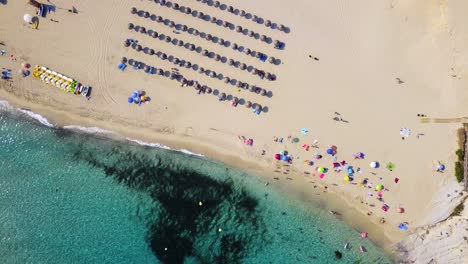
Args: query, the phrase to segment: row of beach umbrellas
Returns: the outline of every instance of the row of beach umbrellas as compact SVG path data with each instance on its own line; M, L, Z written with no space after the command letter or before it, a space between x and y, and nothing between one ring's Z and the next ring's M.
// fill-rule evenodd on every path
M226 11L235 15L254 22L265 25L267 27L272 29L276 29L283 32L288 33L290 32L290 29L284 25L275 23L270 20L266 20L256 15L246 12L248 11L238 9L233 7L234 6L229 6L220 2L221 1L205 0L197 0L195 1L203 3L211 7L217 8L223 11Z
M271 93L264 89L258 87L223 75L212 70L206 69L196 64L194 64L189 61L175 57L159 51L156 52L155 50L148 47L144 47L136 42L131 43L131 41L127 40L124 42L124 46L128 47L130 46L134 49L139 52L143 52L149 55L154 55L162 60L167 60L172 63L178 66L187 68L197 72L201 74L204 74L212 78L216 78L217 79L233 86L254 92L263 96L271 95Z
M245 71L247 71L255 75L258 75L262 77L266 77L270 80L276 80L276 76L272 73L267 73L254 67L233 59L229 59L214 52L204 49L200 45L198 47L191 43L185 42L176 38L173 38L164 34L160 34L152 29L147 30L144 26L135 25L129 22L128 29L133 30L140 33L145 34L164 42L170 43L176 46L183 47L193 52L195 52L214 60L219 62L226 63L231 66L239 69ZM130 44L128 38L124 44L127 48ZM268 76L275 76L274 78L268 78ZM275 57L271 61L276 62ZM258 74L262 72L264 74Z
M265 53L258 52L251 49L224 39L222 38L208 33L202 32L192 27L188 27L187 25L180 24L173 21L164 17L155 15L143 10L138 10L133 7L131 13L151 20L187 33L192 35L197 36L205 40L218 44L227 48L231 47L235 50L250 56L258 58ZM258 38L263 41L268 42L272 42L271 37L270 39L266 36L257 34L257 35L253 32L246 29L242 30L242 27L238 26L236 29L236 31ZM277 40L274 43L275 47L284 46L284 43ZM273 63L278 60L274 58L269 60L270 63L277 65L281 63Z
M224 101L231 97L232 105L236 105L240 102L244 102L244 100L238 98L231 95L226 95L226 93L221 93L217 90L214 90L206 85L202 85L198 83L190 82L182 75L178 73L165 70L148 65L143 62L138 61L134 59L128 59L122 56L121 63L127 64L131 66L137 70L142 70L148 74L153 74L165 77L180 82L182 86L191 83L195 90L201 92L209 94L213 93L214 95L218 97L219 101ZM248 101L244 103L247 108L251 108L257 111L262 111L263 107L259 104Z
M188 15L192 15L192 17L201 19L201 20L215 24L218 26L228 28L237 32L262 41L268 44L274 44L273 40L265 35L260 35L260 34L248 29L241 26L236 26L235 24L228 21L224 21L215 17L211 16L200 11L194 10L184 6L180 6L179 4L174 4L170 1L160 0L158 4L165 7L172 8L179 11L184 14ZM135 12L136 8L132 8L131 11L132 14L138 14Z

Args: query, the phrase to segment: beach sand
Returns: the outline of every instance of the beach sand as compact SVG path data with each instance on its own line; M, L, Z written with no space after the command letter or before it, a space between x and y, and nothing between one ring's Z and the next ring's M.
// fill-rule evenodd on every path
M272 185L304 201L318 201L325 207L340 211L344 220L359 230L369 232L371 239L388 250L409 234L397 229L399 223L408 221L410 230L445 219L456 204L446 195L457 196L461 190L453 176L458 124L421 123L418 113L430 117L451 118L468 116L467 91L468 34L464 12L468 7L465 1L352 1L297 1L293 4L260 0L254 3L231 1L224 2L288 27L292 30L287 34L264 26L196 1L182 0L178 3L285 42L285 50L277 50L270 45L149 1L74 1L78 14L69 13L70 1L56 0L56 11L40 19L39 30L34 30L21 19L25 13L34 14L34 8L21 1L11 1L0 7L0 39L8 53L0 58L0 65L16 72L22 62L44 65L93 87L92 98L88 100L50 87L31 77L23 78L15 75L11 82L1 81L0 97L15 105L41 113L60 125L78 125L111 130L128 137L190 150L258 174ZM181 88L177 82L135 71L129 67L123 72L116 68L123 56L169 70L173 64L123 46L125 38L137 38L142 45L191 61L203 67L272 91L271 98L248 92L184 68L178 69L187 79L194 79L215 89L266 106L268 111L257 116L244 106L231 107L229 102L219 102L214 95L197 95L193 88ZM282 65L273 65L183 32L176 35L170 27L130 14L133 6L262 52L281 60ZM261 80L256 76L200 55L127 29L130 22L185 41L276 74L277 81ZM389 190L384 192L384 201L391 209L384 213L373 190L343 181L345 171L338 174L332 171L332 158L324 153L331 144L338 146L337 158L363 170L356 179L369 178L373 185L382 184ZM322 181L303 160L310 160L316 151L325 157L314 162L331 170ZM127 103L127 99L135 89L144 90L151 99L151 103L139 106ZM272 155L286 149L296 158L288 171ZM303 150L302 144L311 144L317 138L320 149ZM411 136L403 141L399 133L402 127L411 129ZM439 160L448 167L443 174L434 172ZM246 146L237 136L254 139L253 147ZM369 167L370 161L379 161L383 168L373 170ZM353 160L355 152L365 152L365 160ZM384 168L387 162L395 163L396 167L391 173ZM299 143L288 143L288 136L299 137ZM283 137L285 142L281 144L273 141L273 137ZM301 128L309 129L308 135L300 135ZM397 212L399 207L406 209L404 215ZM385 217L387 223L379 224L380 217ZM340 117L345 121L334 121L334 117ZM327 185L327 195L322 193Z

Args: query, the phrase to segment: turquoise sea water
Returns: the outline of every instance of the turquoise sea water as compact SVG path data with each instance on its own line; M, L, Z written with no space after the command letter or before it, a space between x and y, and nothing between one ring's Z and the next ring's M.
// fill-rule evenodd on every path
M319 209L312 211L265 186L254 177L206 159L177 152L114 141L100 136L73 132L68 129L47 127L19 112L2 109L0 113L0 263L374 263L392 263L383 253L368 240L359 238L359 233ZM362 254L357 248L363 244L369 252ZM335 250L342 252L342 260L335 257ZM343 250L346 241L351 243L350 250Z

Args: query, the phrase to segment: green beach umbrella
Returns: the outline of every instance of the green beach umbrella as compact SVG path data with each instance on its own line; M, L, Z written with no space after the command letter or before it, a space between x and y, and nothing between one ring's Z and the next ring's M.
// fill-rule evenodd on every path
M324 167L319 167L318 170L319 173L324 173L325 170Z
M386 165L386 168L390 170L391 172L395 167L395 166L392 162L388 162Z
M378 191L381 191L383 189L383 185L377 185L375 189Z

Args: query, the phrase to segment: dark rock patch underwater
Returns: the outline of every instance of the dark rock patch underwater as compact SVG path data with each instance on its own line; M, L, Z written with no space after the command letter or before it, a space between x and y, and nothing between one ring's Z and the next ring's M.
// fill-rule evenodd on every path
M130 189L148 194L154 202L153 215L144 217L148 227L147 242L152 251L162 263L182 263L188 259L201 263L241 263L244 258L259 251L266 242L266 228L258 207L258 200L229 178L221 179L204 175L197 171L183 166L166 157L162 158L157 154L133 151L122 147L97 148L80 144L74 154L74 158L83 161L96 168L103 170L106 176L114 178L118 183L126 185Z

